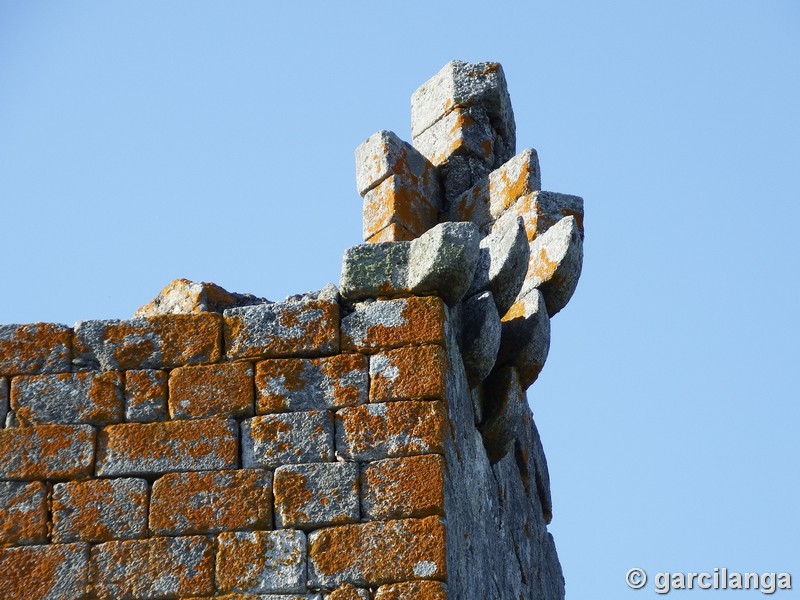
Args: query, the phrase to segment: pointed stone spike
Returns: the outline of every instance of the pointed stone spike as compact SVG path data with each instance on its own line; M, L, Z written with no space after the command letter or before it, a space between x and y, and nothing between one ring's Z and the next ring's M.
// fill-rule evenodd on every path
M459 338L459 345L469 385L471 389L480 384L490 373L495 363L500 344L501 334L501 324L499 315L491 292L485 291L468 298L461 304Z
M550 340L550 322L543 295L539 290L533 289L530 293L518 299L511 308L502 318L502 327L501 342L497 362L498 366L512 365L518 370L522 386L526 389L535 381L543 367L549 352Z
M483 396L485 421L480 427L489 460L493 464L503 458L512 448L519 431L521 421L526 404L525 392L517 372L513 367L502 367L493 371L483 384L484 390Z

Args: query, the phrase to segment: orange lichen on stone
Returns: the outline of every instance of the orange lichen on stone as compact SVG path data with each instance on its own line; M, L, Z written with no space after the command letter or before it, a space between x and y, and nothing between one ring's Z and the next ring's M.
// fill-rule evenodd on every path
M444 485L445 461L441 455L422 455L420 456L387 459L369 463L361 471L361 486L362 510L364 518L372 520L380 520L437 515L444 516Z
M65 372L70 370L72 329L64 325L48 323L35 323L20 325L0 325L0 374L13 375Z
M332 415L327 411L308 411L302 412L271 414L252 418L242 423L242 460L245 467L257 467L273 469L282 465L330 461L334 460L334 443Z
M309 537L309 575L312 585L333 586L348 582L356 585L371 586L394 582L421 579L446 580L445 535L445 526L439 517L429 517L422 519L411 519L371 522L327 528L313 532Z
M0 546L7 544L21 545L46 543L48 534L48 493L47 486L42 482L30 482L0 481Z
M108 426L99 433L98 446L97 474L101 476L111 476L165 473L171 471L187 471L236 468L238 461L238 424L233 419L209 418L210 419L146 423L131 423Z
M363 210L363 236L365 240L369 240L391 224L397 224L412 234L417 237L432 227L437 223L438 214L436 209L425 199L416 186L409 183L396 175L392 175L378 186L365 194Z
M359 588L347 583L338 587L326 596L325 600L371 600L371 595L367 589Z
M0 478L23 480L58 480L83 478L91 473L94 458L95 440L95 431L90 425L74 425L51 424L34 426L0 429Z
M414 581L381 586L377 591L374 600L447 600L447 589L444 583L433 581Z
M446 433L447 414L443 404L438 401L399 401L395 402L370 404L342 409L336 412L336 447L341 455L358 460L372 460L389 457L407 456L432 453L444 453Z
M395 223L391 223L373 235L365 239L366 242L371 244L394 241L410 241L416 238L416 235L401 225Z
M276 528L292 527L306 530L328 525L356 522L359 518L358 467L355 463L333 462L335 463L317 463L282 466L276 470L274 487Z
M170 473L156 480L153 486L150 505L149 529L158 535L179 535L220 532L225 530L268 529L272 528L272 476L269 471L244 469L235 470L180 473Z
M169 376L169 398L168 402L170 416L175 419L194 419L214 416L237 417L252 416L254 412L254 392L253 387L254 369L252 363L242 362L213 365L181 367L172 371Z
M142 422L156 421L165 419L167 415L167 405L168 375L164 370L130 370L125 373L125 416L127 421Z
M84 598L89 590L88 545L81 543L74 544L53 544L0 549L0 592L3 600L63 599Z
M448 365L446 352L441 346L428 345L415 347L404 347L370 356L370 402L383 402L395 400L443 399L446 395L445 387Z

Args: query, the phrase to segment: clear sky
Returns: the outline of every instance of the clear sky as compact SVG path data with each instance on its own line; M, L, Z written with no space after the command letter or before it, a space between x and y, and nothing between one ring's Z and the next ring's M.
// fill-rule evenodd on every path
M360 241L361 203L355 189L353 149L373 132L384 128L410 138L409 99L415 88L451 59L501 61L506 73L517 119L518 148L538 149L545 189L582 195L586 202L586 255L582 280L570 305L554 319L550 360L529 395L549 460L555 513L552 526L571 600L657 597L651 586L636 592L625 587L625 573L633 566L649 571L790 571L795 589L777 597L800 597L800 459L798 390L800 166L800 4L791 0L729 0L493 2L168 2L32 2L0 0L0 205L2 209L0 322L58 321L129 316L175 277L216 282L231 290L277 299L338 280L342 251Z

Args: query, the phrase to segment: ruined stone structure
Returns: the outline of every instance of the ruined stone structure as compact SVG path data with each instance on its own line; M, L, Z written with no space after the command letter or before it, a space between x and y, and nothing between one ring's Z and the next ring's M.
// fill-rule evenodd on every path
M516 152L513 114L502 69L496 64L451 62L412 95L412 145L385 130L370 137L356 151L357 188L364 200L364 243L346 250L339 286L277 302L228 292L215 285L176 280L131 320L80 321L73 327L52 324L0 325L0 527L0 597L9 600L101 598L159 599L176 598L378 600L561 599L565 588L553 541L546 527L552 515L547 466L524 390L536 380L549 349L549 319L565 306L575 288L582 264L582 199L541 190L537 152Z

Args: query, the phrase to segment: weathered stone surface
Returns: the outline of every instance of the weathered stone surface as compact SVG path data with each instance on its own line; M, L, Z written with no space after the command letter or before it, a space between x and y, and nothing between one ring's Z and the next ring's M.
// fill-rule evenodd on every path
M53 489L52 505L53 521L52 537L55 543L77 542L102 542L114 539L129 539L145 537L147 530L148 483L143 479L125 479L100 479L56 484Z
M485 230L496 219L500 218L518 199L541 189L541 183L538 156L535 150L527 149L508 161L453 200L450 205L449 216L452 221L466 221L475 223L478 227Z
M55 423L103 425L121 421L123 417L123 408L122 375L117 372L87 372L13 377L11 389L11 406L21 426Z
M399 225L416 237L435 225L438 219L438 211L422 194L415 185L397 175L392 175L376 187L364 194L363 219L362 231L364 240L368 240L383 230L391 224Z
M451 207L458 198L468 190L486 180L492 170L482 159L466 155L462 156L452 156L439 167L446 207ZM460 219L464 220L472 220L479 224L478 219ZM449 220L454 220L451 215Z
M325 600L372 600L369 590L361 588L358 588L350 584L343 584L325 596Z
M12 324L0 325L0 374L13 375L66 372L70 370L70 347L73 330L65 325L48 323L21 324Z
M95 442L95 431L90 425L72 425L51 424L38 426L9 428L0 430L0 474L0 478L24 480L58 480L79 478L90 474L93 465Z
M94 590L99 599L115 600L123 598L152 599L181 596L210 595L214 593L214 551L211 539L201 536L187 537L159 537L143 540L114 541L94 546L91 551L92 570L94 574Z
M309 579L312 586L323 587L334 587L346 582L362 586L371 586L405 580L446 578L445 543L445 526L438 517L429 517L422 519L411 519L371 522L326 528L311 533L309 537Z
M297 356L310 357L332 354L339 352L339 315L338 292L334 286L328 286L319 293L291 299L278 303L264 304L226 310L224 314L225 320L225 347L228 358L263 358Z
M369 463L364 466L361 473L361 499L363 518L370 520L385 520L436 515L444 516L444 476L445 462L442 456L433 454L409 457L386 459Z
M447 600L447 587L444 583L433 581L415 581L401 583L391 584L379 587L375 596L374 600Z
M395 402L371 404L341 409L336 414L336 447L341 456L356 460L375 460L383 458L432 453L443 453L446 425L446 416L443 404L438 401L399 401Z
M46 485L42 482L26 482L0 481L0 546L8 544L18 545L47 543L48 529L48 504L47 500L48 492ZM3 578L0 574L0 583Z
M383 301L367 302L356 304L353 312L342 319L342 350L347 351L357 351L372 352L408 345L431 343L432 344L444 344L445 311L443 301L436 297L412 297Z
M254 371L253 365L247 361L214 365L183 367L173 370L169 377L169 414L174 419L189 419L204 418L213 416L238 417L252 416L254 412L254 393L253 389Z
M98 440L97 476L111 476L148 475L178 471L214 470L236 468L238 460L238 424L234 419L210 418L209 419L147 423L131 423L108 426L100 432Z
M95 320L78 322L75 327L74 338L74 361L77 366L103 370L152 369L177 367L182 365L215 362L221 358L220 334L222 325L221 315L210 313L199 313L188 315L162 315L124 320Z
M366 243L376 243L396 241L409 241L415 239L416 235L402 226L395 223L392 223L387 226L378 232L366 239Z
M515 443L515 459L526 496L534 505L538 504L538 508L534 506L535 511L541 510L545 524L549 524L552 520L553 510L551 495L549 473L546 459L539 434L530 408L526 406L523 413L517 439Z
M527 388L536 380L544 365L548 355L550 343L550 320L546 309L544 296L539 291L534 289L528 294L520 298L502 318L502 331L500 349L498 353L497 366L510 365L517 368L523 387Z
M247 294L232 293L213 283L201 282L195 282L181 278L173 281L168 285L148 304L139 308L135 313L135 317L144 317L168 314L188 314L202 312L213 312L222 313L225 309L267 302L266 299Z
M130 370L125 373L125 420L131 422L148 422L164 420L167 416L167 405L168 377L166 371L146 369L148 370Z
M489 234L480 241L480 257L467 297L482 291L491 291L499 314L505 314L517 297L524 283L530 255L530 251L522 218L506 220L502 226L493 228Z
M355 150L357 190L362 197L394 174L405 183L413 186L430 205L438 211L441 207L439 180L435 169L427 159L410 144L402 140L391 131L379 131L368 138Z
M333 462L335 463L316 463L282 466L276 469L274 486L275 504L275 522L276 528L312 529L325 526L355 522L359 519L358 465L354 463Z
M302 531L286 530L278 531L226 532L219 535L218 542L217 566L216 568L218 588L223 592L261 593L282 592L304 592L306 588L306 538Z
M567 216L573 216L583 237L583 231L584 203L582 197L546 191L534 191L524 195L514 202L491 227L492 232L509 226L509 221L516 221L518 217L523 218L527 238L529 242Z
M441 223L412 242L409 253L408 285L415 294L437 294L450 306L458 302L466 292L473 278L479 255L479 236L477 228L469 223Z
M260 414L277 412L333 409L367 403L369 385L368 358L361 354L341 354L335 356L316 359L272 359L259 362L256 366L255 384L257 397L256 402L256 412Z
M370 381L369 398L371 402L383 402L399 400L445 399L445 379L448 366L445 350L441 347L432 345L399 348L372 355L369 359Z
M267 594L265 595L259 594L233 593L214 596L210 596L186 598L180 600L323 600L323 594Z
M524 390L516 370L512 367L501 367L492 373L484 383L483 409L484 415L484 421L480 427L489 460L493 464L505 456L512 448L514 441L517 437L524 409L527 405Z
M410 290L408 280L409 258L412 242L386 242L362 244L345 249L342 265L342 270L339 288L343 298L351 300L408 294Z
M53 544L0 549L0 588L3 600L62 600L85 597L89 585L88 548L87 544L78 543L74 544Z
M583 252L583 242L575 217L569 216L562 219L544 233L536 237L530 244L530 259L526 279L520 294L525 295L535 288L539 289L544 297L548 313L551 317L558 313L569 301L575 290L582 270Z
M491 121L492 127L499 139L495 144L504 148L504 152L500 155L500 162L513 155L516 141L514 117L503 69L499 63L488 62L476 63L468 63L460 61L452 61L447 64L434 76L417 89L411 97L412 137L416 139L419 135L456 107L468 107L479 106L485 109Z
M268 468L273 469L281 465L334 461L334 429L331 414L326 411L308 411L304 412L274 414L254 417L242 423L242 461L244 467Z
M414 138L414 146L436 166L444 165L450 157L464 155L473 157L483 162L490 167L494 167L495 161L493 144L494 134L487 112L483 107L475 106L467 108L455 108L423 132Z
M270 529L272 524L272 474L267 470L243 469L232 470L180 473L169 473L156 480L152 489L149 525L151 531L158 535L182 535L212 533L228 530L253 529Z
M4 426L9 407L9 388L7 379L0 377L0 429Z
M470 388L474 388L486 378L495 364L501 340L501 322L492 293L487 291L479 293L469 298L460 306L459 345Z

